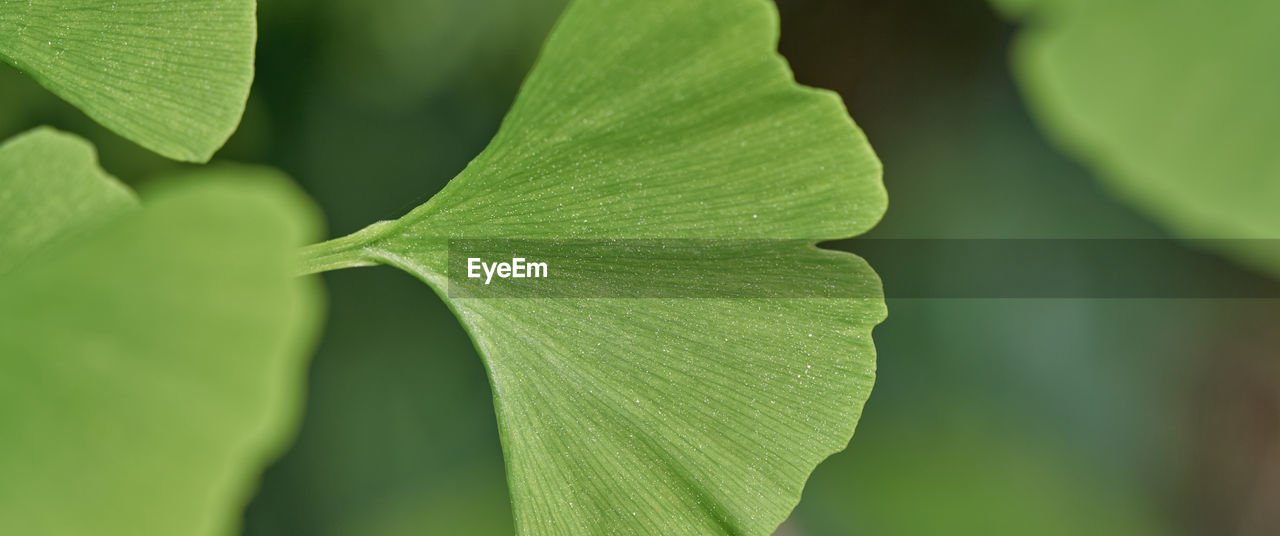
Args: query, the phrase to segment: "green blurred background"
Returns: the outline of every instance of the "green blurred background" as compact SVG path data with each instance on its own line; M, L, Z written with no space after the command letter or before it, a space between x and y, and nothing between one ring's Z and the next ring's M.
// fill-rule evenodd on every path
M817 468L793 517L778 532L787 535L1049 535L1280 534L1280 311L1275 300L918 300L892 299L889 320L875 331L881 373L851 446ZM321 204L334 237L405 212L444 186L491 138L564 0L380 0L373 2L261 0L258 76L243 124L218 159L271 164L291 174ZM1088 173L1050 146L1030 119L1009 71L1008 50L1013 30L982 0L780 0L783 51L802 82L839 91L885 163L891 210L872 236L883 238L1141 238L1166 236L1162 230L1112 198ZM501 456L485 371L463 331L429 288L396 269L372 268L325 274L331 308L325 335L312 366L306 414L295 445L269 469L244 519L246 535L504 535L513 532ZM0 137L44 123L84 135L98 145L105 169L133 185L178 166L111 134L11 69L2 68L0 83Z

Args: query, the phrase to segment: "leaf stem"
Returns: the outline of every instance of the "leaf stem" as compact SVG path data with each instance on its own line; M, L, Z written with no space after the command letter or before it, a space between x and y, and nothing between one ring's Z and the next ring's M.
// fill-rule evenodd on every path
M388 231L388 226L393 223L384 221L375 223L352 234L304 247L300 250L298 275L307 275L347 268L376 265L381 263L369 251L370 244Z

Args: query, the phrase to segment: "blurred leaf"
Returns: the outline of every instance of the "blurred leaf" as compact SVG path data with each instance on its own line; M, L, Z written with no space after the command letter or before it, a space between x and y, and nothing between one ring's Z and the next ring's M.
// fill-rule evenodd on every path
M885 315L877 278L866 264L852 255L813 251L813 241L863 233L882 216L886 202L877 159L835 94L799 87L775 50L778 20L770 3L760 0L628 2L613 0L582 0L566 11L492 144L438 195L403 218L310 249L310 270L384 263L405 269L446 294L446 242L450 237L800 239L806 244L775 260L793 268L795 288L805 285L802 258L816 255L829 263L813 276L866 287L873 299L452 299L450 304L472 336L489 370L519 534L653 533L768 534L788 515L814 465L847 444L873 382L875 355L869 332ZM625 288L633 275L615 273L580 283Z
M1280 3L1264 0L1201 2L1194 0L1162 0L1086 1L1040 0L1022 8L1030 19L1015 48L1015 64L1025 91L1048 133L1109 181L1120 194L1184 237L1280 239L1280 155L1273 147L1273 131L1280 118L1280 61L1276 61L1280 40L1274 22L1280 19ZM1268 247L1230 249L1229 254L1280 275L1280 251Z
M105 126L155 152L176 160L205 162L223 145L239 124L253 78L254 47L256 40L255 0L187 0L180 2L156 2L144 0L0 0L0 59L15 66Z
M60 237L65 237L119 215L136 206L135 196L128 188L103 172L97 165L94 148L87 141L42 127L0 145L0 175L4 180L0 187L0 246L0 273L17 263L33 251Z
M277 173L259 170L203 171L147 195L142 208L128 208L132 196L92 164L92 149L78 139L43 128L0 148L0 214L24 213L26 222L6 218L0 229L7 258L14 243L25 259L0 277L0 438L0 534L217 535L233 533L257 473L290 436L298 413L305 360L319 325L320 297L313 281L293 277L296 246L316 233L316 216L307 202ZM30 210L15 205L40 201L21 190L36 185L46 199L76 199L74 210ZM83 223L73 237L60 220L68 214ZM27 228L54 225L36 241ZM48 171L66 176L37 176Z

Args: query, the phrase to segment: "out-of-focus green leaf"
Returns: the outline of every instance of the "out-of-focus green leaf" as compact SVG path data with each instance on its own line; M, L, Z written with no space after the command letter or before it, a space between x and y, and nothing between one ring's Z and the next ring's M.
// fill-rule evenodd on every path
M257 473L291 435L298 412L305 361L319 324L320 297L313 281L295 278L295 247L316 233L316 216L309 204L277 173L250 169L202 171L144 196L143 206L130 208L132 196L92 163L92 150L81 140L45 129L24 136L0 148L1 259L14 253L23 257L0 278L0 475L0 534L220 535L233 533ZM43 185L34 197L25 191ZM62 221L78 223L72 231Z
M137 204L133 193L125 186L106 174L98 167L94 148L86 141L44 127L14 138L0 146L0 208L0 273L17 263L31 252L52 241L119 215Z
M100 123L139 144L168 158L205 163L238 127L253 78L256 29L255 0L191 0L162 2L143 0L0 0L0 59L25 72Z
M869 332L886 314L875 274L856 256L813 250L812 242L862 233L882 217L886 202L878 160L835 94L798 86L776 51L777 14L766 0L657 1L581 0L566 11L492 144L438 195L406 216L310 249L310 270L383 263L404 268L445 295L448 238L655 239L788 239L803 242L773 259L795 271L778 285L802 289L814 278L862 291L862 298L720 299L638 298L449 299L489 369L518 531L522 534L767 534L786 518L815 464L847 445L873 381L875 355ZM626 289L637 273L602 273L582 286ZM764 252L750 248L735 252L747 256Z
M1091 167L1125 197L1182 236L1191 238L1276 239L1280 236L1280 156L1274 148L1274 130L1280 122L1280 35L1274 28L1280 17L1280 4L1269 0L1203 2L1192 0L1045 0L1022 2L996 2L1027 17L1028 25L1017 41L1014 62L1026 94L1049 134ZM1280 274L1280 253L1273 245L1245 246L1235 241L1227 254Z

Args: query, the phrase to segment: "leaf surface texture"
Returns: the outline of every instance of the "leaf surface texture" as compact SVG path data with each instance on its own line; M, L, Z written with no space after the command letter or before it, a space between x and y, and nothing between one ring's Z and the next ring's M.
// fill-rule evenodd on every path
M835 94L798 86L776 49L778 23L772 3L761 0L657 1L579 0L566 10L491 145L433 199L401 218L310 249L311 270L379 263L401 267L433 286L449 303L471 335L490 375L519 534L769 534L787 517L815 465L847 445L874 380L874 351L869 331L886 315L878 278L859 257L815 249L813 242L862 233L880 219L886 204L879 161ZM746 258L777 278L775 287L802 297L614 297L448 298L447 241L461 238L704 240L721 256ZM644 271L616 271L587 257L557 282L561 288L618 289L624 294ZM854 289L856 298L814 297L804 289L823 284ZM743 243L790 240L796 243L765 251ZM737 278L729 266L711 277ZM565 249L566 259L583 251Z
M256 2L252 0L0 0L0 58L27 74L107 128L163 156L182 161L205 162L224 144L239 124L253 78L256 37Z

